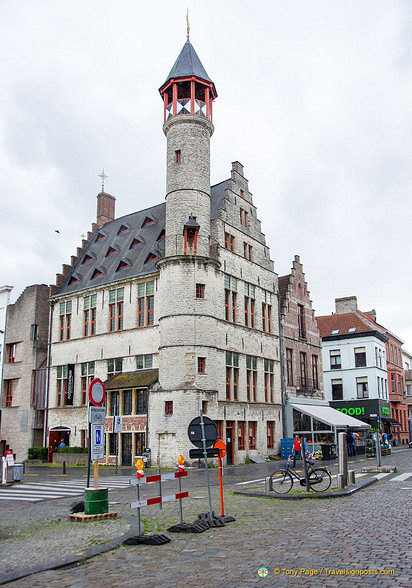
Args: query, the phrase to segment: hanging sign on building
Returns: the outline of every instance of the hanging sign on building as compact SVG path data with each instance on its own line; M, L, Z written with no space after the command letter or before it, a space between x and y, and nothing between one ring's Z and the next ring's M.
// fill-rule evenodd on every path
M74 389L74 372L75 368L74 364L68 364L68 370L67 389L67 393L66 397L65 404L71 406L73 405Z

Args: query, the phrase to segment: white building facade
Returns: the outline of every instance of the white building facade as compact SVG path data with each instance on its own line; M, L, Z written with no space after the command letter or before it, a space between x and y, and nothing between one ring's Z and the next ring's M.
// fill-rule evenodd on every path
M99 194L97 222L69 266L64 266L52 298L53 307L48 420L49 444L55 447L62 438L69 445L86 446L88 385L95 376L104 381L107 389L106 462L112 464L117 452L123 465L134 465L136 457L150 447L152 465L175 465L180 453L187 458L191 447L187 434L188 424L200 411L217 422L219 436L227 443L227 463L239 463L278 452L282 435L278 303L278 281L241 163L233 162L230 179L210 187L210 140L213 133L212 106L216 90L189 41L184 46L166 81L160 89L164 105L164 130L167 140L167 182L165 203L116 219L114 212L114 198L103 191ZM113 415L122 415L122 431L118 437L113 431Z

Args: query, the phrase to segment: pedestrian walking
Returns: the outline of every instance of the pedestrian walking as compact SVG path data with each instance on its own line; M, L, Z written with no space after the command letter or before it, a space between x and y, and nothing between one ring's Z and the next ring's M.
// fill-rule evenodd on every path
M293 457L293 467L295 467L296 463L296 458L301 455L301 448L302 450L301 440L298 435L295 435L293 443L293 451L292 455Z
M347 441L347 448L349 458L354 456L356 452L355 445L355 440L354 436L352 432L348 430L346 439Z

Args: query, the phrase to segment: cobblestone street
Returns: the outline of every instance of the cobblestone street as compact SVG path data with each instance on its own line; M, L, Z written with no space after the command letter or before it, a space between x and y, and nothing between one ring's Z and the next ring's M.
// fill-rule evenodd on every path
M320 586L331 587L362 586L410 586L412 553L410 515L412 480L397 482L384 478L373 485L351 496L337 499L288 501L237 496L226 490L225 513L236 516L236 522L198 534L167 534L172 542L162 546L123 546L73 566L40 573L8 584L17 587L70 587L81 588L100 586L123 587L142 586L153 588L177 586L241 587L250 586ZM177 503L169 503L160 511L158 506L147 507L141 514L146 524L146 532L165 532L168 526L179 521ZM75 535L83 533L84 523L69 523L67 536L63 531L59 540L63 552L72 544L77 554L111 527L110 522L91 523L97 530L93 539L85 539L83 544L76 542ZM198 513L207 511L207 491L194 491L191 498L184 501L184 519L191 522ZM385 459L385 464L397 464L399 473L412 471L412 451L403 450ZM129 501L135 496L132 489L111 492L111 500L121 503L112 506L121 514L130 514ZM53 518L59 510L63 518L70 500L42 502L44 512L51 508ZM17 543L0 542L3 563L16 557ZM30 539L21 540L21 567L25 567L24 551L30 544ZM268 569L267 577L259 577L258 569L263 566ZM117 521L119 535L124 532L124 519ZM218 495L214 488L213 507L218 510ZM349 576L363 572L365 576ZM366 464L356 464L357 469Z

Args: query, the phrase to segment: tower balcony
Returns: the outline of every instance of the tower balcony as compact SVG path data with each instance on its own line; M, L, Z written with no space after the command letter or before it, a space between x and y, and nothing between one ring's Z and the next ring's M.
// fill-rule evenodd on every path
M174 103L169 104L165 109L165 121L169 120L172 116L190 114L195 114L207 118L211 121L211 117L208 117L207 108L206 102L195 98L192 105L192 101L189 97L184 99L179 99Z

